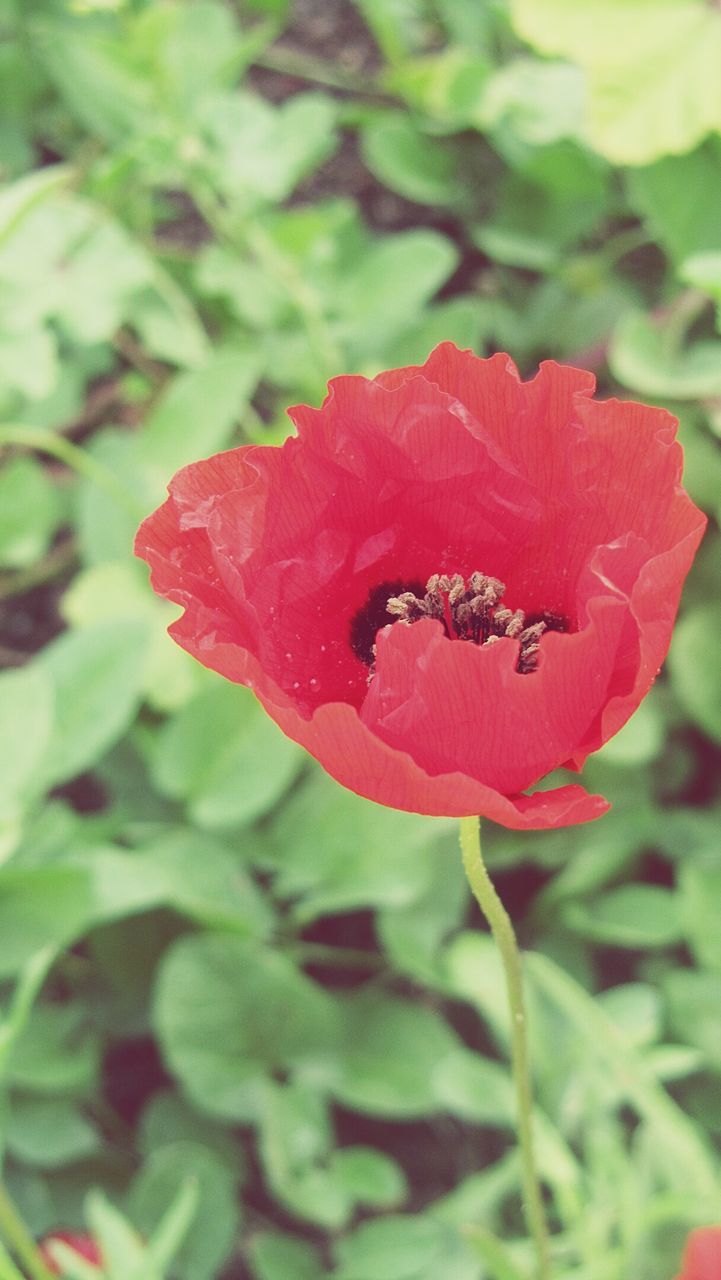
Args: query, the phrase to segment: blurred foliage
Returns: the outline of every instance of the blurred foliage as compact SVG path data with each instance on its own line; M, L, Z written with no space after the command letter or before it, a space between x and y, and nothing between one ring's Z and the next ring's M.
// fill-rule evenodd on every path
M338 789L259 712L251 696L198 668L164 634L174 610L154 597L130 551L133 531L179 465L235 443L284 439L287 403L321 398L327 376L422 360L436 341L510 351L524 373L549 356L595 369L603 393L648 398L679 415L691 494L712 518L665 673L633 721L587 767L588 783L613 799L613 813L594 826L535 836L488 830L488 854L529 955L541 1166L556 1234L557 1280L671 1280L687 1229L721 1217L721 947L718 941L721 708L718 517L721 513L721 89L721 12L696 0L275 0L0 0L0 658L0 736L6 747L0 779L0 1144L8 1186L34 1234L86 1224L102 1244L109 1276L124 1280L525 1280L531 1264L519 1211L503 988L495 953L471 913L456 856L454 823L386 812ZM87 1274L65 1251L68 1277Z

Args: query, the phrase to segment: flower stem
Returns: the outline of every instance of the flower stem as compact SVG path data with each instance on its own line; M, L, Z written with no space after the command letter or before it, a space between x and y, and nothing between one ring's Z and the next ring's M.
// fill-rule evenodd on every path
M461 819L460 843L464 869L470 888L488 923L500 954L506 981L511 1027L511 1059L517 1106L517 1128L521 1160L524 1214L536 1254L535 1280L550 1280L550 1252L548 1231L534 1152L532 1116L533 1102L521 960L512 922L495 889L484 864L481 849L479 820L474 817Z
M52 1280L52 1274L44 1262L33 1240L10 1198L3 1184L0 1180L0 1240L4 1240L22 1264L31 1280Z

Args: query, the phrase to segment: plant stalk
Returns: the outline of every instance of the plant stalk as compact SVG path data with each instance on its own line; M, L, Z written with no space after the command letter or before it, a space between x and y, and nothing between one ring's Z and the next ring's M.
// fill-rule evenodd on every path
M0 1241L5 1241L32 1280L52 1280L52 1274L44 1262L37 1247L9 1196L3 1182L0 1180Z
M472 817L461 819L460 842L464 869L470 888L488 923L499 951L505 975L511 1026L511 1061L517 1108L517 1129L521 1160L523 1208L529 1233L535 1247L536 1263L535 1272L536 1280L551 1280L549 1235L535 1158L532 1120L533 1102L526 1015L521 959L512 922L489 876L482 857L479 819Z

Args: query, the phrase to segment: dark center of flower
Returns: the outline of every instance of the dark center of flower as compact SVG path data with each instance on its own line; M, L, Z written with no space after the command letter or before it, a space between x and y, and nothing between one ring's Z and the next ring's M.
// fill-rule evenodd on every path
M408 626L423 618L433 618L441 622L448 637L481 645L493 643L504 636L518 640L520 646L517 667L519 673L525 674L536 670L541 636L547 631L568 631L568 620L564 616L548 611L530 614L518 609L513 611L502 605L506 586L499 580L476 571L466 580L460 575L433 574L424 588L417 582L384 582L372 589L366 603L352 620L350 639L352 650L371 669L375 660L375 637L378 630L392 620Z

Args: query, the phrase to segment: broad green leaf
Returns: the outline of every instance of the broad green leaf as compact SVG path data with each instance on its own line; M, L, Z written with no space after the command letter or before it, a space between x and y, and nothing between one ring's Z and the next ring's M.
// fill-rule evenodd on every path
M717 181L721 156L721 140L713 137L688 155L666 157L649 166L630 171L627 180L631 202L645 220L651 233L676 264L694 255L721 249L721 185Z
M139 460L158 474L158 495L162 496L170 474L188 463L217 452L229 443L233 432L256 387L260 372L258 354L241 347L225 347L214 351L203 366L177 375L167 386L146 420L138 448Z
M450 1113L470 1122L501 1128L505 1128L513 1124L515 1113L514 1093L507 1067L468 1050L460 1049L439 1061L432 1074L433 1084L436 1094Z
M198 1142L183 1140L168 1143L156 1149L146 1161L130 1187L126 1206L129 1217L144 1238L152 1238L165 1213L187 1179L195 1180L198 1189L197 1205L173 1264L173 1271L185 1280L214 1280L228 1259L238 1233L240 1222L234 1173L221 1158Z
M360 356L367 356L417 318L418 310L428 302L453 271L458 261L457 251L449 239L432 230L417 229L399 233L373 243L356 266L337 284L335 305L341 318L341 334Z
M314 772L307 784L295 790L274 815L262 857L275 872L274 890L279 898L292 900L294 917L303 924L323 914L336 913L361 906L404 907L419 901L442 874L450 853L441 840L448 835L451 824L380 807L341 788L320 772Z
M337 1053L323 1064L328 1086L337 1100L345 1106L377 1116L412 1118L444 1108L446 1095L442 1088L436 1087L434 1074L445 1060L457 1051L458 1041L450 1027L438 1014L420 1004L368 991L347 1000L343 1006L344 1038Z
M454 205L462 197L463 189L458 176L458 158L449 142L434 139L421 131L403 112L390 112L371 121L363 130L361 135L364 161L373 174L389 188L410 200L431 205Z
M576 68L564 63L547 62L520 56L505 64L487 82L474 122L479 127L492 132L500 131L501 147L506 133L511 137L532 146L545 146L564 138L581 138L584 101L584 82L582 73Z
M199 1145L218 1155L227 1166L236 1170L241 1180L245 1171L245 1164L240 1146L233 1135L222 1125L201 1114L172 1089L153 1094L143 1111L138 1139L138 1147L143 1156L148 1157L159 1148L182 1142L189 1142Z
M37 54L68 107L91 136L98 137L111 144L124 144L128 137L145 133L152 119L152 85L132 63L123 39L113 40L102 26L69 18L56 20L43 16L36 20L33 35Z
M562 915L567 926L585 937L610 946L649 948L669 946L679 942L682 936L679 905L675 893L658 885L628 884L598 896L590 901L569 903L563 908Z
M4 1135L9 1150L15 1158L24 1163L46 1169L51 1169L69 1164L97 1153L101 1144L100 1135L84 1114L77 1102L70 1099L53 1099L14 1097Z
M707 1064L718 1074L721 1070L721 1021L719 1017L719 973L678 968L668 972L663 981L663 990L666 997L668 1016L672 1031L683 1043L696 1047L702 1051Z
M0 777L0 824L9 823L8 835L12 836L12 825L19 815L27 799L42 787L41 768L48 751L53 727L54 691L50 678L39 664L30 664L26 667L0 673L0 739L6 745Z
M292 1276L294 1280L323 1280L325 1273L321 1265L319 1253L312 1245L296 1236L286 1235L277 1232L265 1231L254 1234L249 1243L249 1247L255 1280L288 1280Z
M0 469L0 567L15 569L25 567L44 555L61 517L61 511L55 488L45 469L30 457L17 457Z
M404 60L386 71L384 79L390 89L405 99L411 106L432 119L436 128L440 126L451 130L477 123L482 107L484 92L490 69L487 58L459 45L451 45L436 53ZM482 20L481 15L476 12L476 30Z
M721 624L721 606L714 602L691 609L681 620L676 629L669 657L669 667L674 691L688 715L715 741L721 742L721 672L716 664L708 658L709 639L716 635Z
M717 927L719 896L721 892L721 868L713 863L706 865L690 862L679 867L679 884L682 924L688 944L699 965L721 973L721 935Z
M35 172L25 175L9 185L0 188L0 244L13 233L16 227L34 206L41 203L70 181L71 171L66 165L44 166Z
M343 1187L353 1201L362 1208L388 1209L395 1208L405 1199L407 1192L406 1178L399 1164L383 1152L370 1147L352 1146L339 1149L332 1155L332 1175Z
M204 102L198 112L196 124L204 151L204 159L218 188L237 210L246 212L263 203L280 201L289 195L304 176L315 169L334 149L336 113L332 99L319 93L294 94L279 108L246 91L215 95Z
M620 321L613 334L609 351L609 361L612 373L623 384L652 398L689 400L713 397L721 394L721 341L698 341L680 351L673 350L666 341L663 329L655 326L649 317L639 312L631 312Z
M701 0L589 0L581 6L570 0L511 0L512 17L518 33L545 54L558 54L580 64L588 74L588 127L590 140L599 151L617 164L645 165L663 155L687 152L709 132L721 130L721 84L717 72L721 51L721 16Z
M206 1113L223 1119L251 1122L257 1114L258 1088L268 1070L287 1069L329 1046L335 1031L335 1009L329 996L296 969L284 955L252 947L233 935L186 937L167 952L158 975L153 1019L166 1062L189 1098Z
M39 1097L84 1094L94 1087L99 1064L99 1046L97 1038L88 1024L86 1011L80 1002L60 1004L43 1003L36 1006L23 1030L14 1044L7 1066L7 1079L10 1085Z
M54 719L51 739L47 755L43 762L42 774L46 785L52 785L75 776L97 761L126 730L137 709L143 680L147 627L134 619L125 619L122 624L106 623L65 634L46 648L37 661L41 671L50 681L53 689Z
M721 330L721 250L717 248L710 251L693 254L681 263L679 274L682 280L700 291L709 295L717 306L717 328Z
M177 607L157 597L150 588L145 567L128 559L95 564L77 574L62 599L62 612L69 625L78 628L92 627L113 620L122 627L127 619L147 623L147 644L143 662L143 691L149 704L160 711L171 711L184 704L198 686L197 665L168 635L167 628L177 615Z
M658 990L653 986L640 982L629 982L607 989L598 998L604 1010L614 1023L635 1046L640 1047L654 1043L661 1033L662 1019L661 999Z
M4 939L0 954L0 973L13 974L44 944L68 945L95 926L166 906L191 919L228 929L244 938L263 936L269 925L269 914L261 895L238 868L229 852L193 835L163 838L147 850L131 853L108 847L94 847L69 855L61 862L36 867L10 866L0 869L0 931Z
M337 1250L339 1265L333 1276L338 1280L435 1280L442 1275L444 1280L481 1280L481 1268L469 1247L454 1229L428 1215L390 1216L362 1223L353 1234L340 1241Z
M327 1230L337 1230L345 1226L352 1214L353 1199L330 1163L331 1135L326 1101L315 1090L302 1084L292 1083L281 1086L268 1080L262 1089L259 1116L259 1150L266 1180L280 1202L295 1216L309 1221Z
M423 42L426 10L422 0L355 0L384 56L391 65L413 51Z
M620 767L643 765L657 758L663 748L665 727L662 711L655 701L653 693L641 705L628 722L602 749L601 760Z
M154 781L162 793L185 802L194 821L204 828L219 829L250 823L271 809L293 780L302 764L302 756L298 747L283 735L262 709L251 693L241 687L215 681L172 718L161 732L153 764Z

